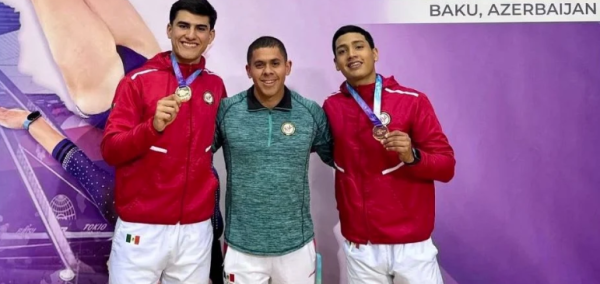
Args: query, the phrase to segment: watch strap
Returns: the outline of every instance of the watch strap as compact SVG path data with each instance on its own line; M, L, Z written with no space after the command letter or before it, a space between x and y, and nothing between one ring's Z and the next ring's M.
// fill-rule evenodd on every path
M31 124L41 117L41 113L39 111L35 111L29 115L23 123L23 129L28 130Z

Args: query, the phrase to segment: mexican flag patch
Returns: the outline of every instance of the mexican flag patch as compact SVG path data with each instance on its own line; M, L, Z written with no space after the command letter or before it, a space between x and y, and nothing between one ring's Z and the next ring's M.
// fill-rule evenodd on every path
M132 243L136 245L138 245L140 240L140 236L130 235L132 234L127 234L126 237L126 242L128 243Z

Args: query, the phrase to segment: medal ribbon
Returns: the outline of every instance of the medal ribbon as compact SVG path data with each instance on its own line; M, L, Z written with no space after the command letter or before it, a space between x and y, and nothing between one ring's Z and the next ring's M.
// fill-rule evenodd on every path
M381 106L382 84L382 77L377 73L376 79L374 95L374 100L373 107L374 111L372 111L362 98L359 95L355 89L351 87L347 81L346 86L348 90L352 96L366 114L373 124L377 127L383 126L383 124L379 118L381 111Z
M174 53L172 51L171 55L171 59L173 68L178 82L178 86L181 87L189 86L201 73L202 69L197 70L186 79L184 80L183 76L179 67Z

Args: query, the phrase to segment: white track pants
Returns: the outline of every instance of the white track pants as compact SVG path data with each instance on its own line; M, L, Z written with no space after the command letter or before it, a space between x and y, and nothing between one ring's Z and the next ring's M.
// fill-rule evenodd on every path
M314 284L316 271L316 251L314 242L310 242L301 248L293 252L280 256L261 256L246 254L229 247L227 249L224 262L225 278L225 283L234 284Z
M437 260L437 255L438 251L430 238L422 242L399 245L375 245L371 244L365 245L359 245L348 242L344 242L344 248L347 262L348 284L443 284L441 273Z
M162 284L182 283L191 284L208 284L211 259L211 252L213 237L213 231L210 219L199 223L182 225L157 225L126 222L118 219L115 229L109 261L109 284L156 284L160 280Z

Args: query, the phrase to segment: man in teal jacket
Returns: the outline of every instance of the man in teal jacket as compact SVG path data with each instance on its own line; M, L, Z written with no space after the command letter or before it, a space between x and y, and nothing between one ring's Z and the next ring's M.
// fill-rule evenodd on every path
M225 240L228 247L225 257L224 266L226 280L230 283L283 283L314 284L316 251L315 253L313 224L310 212L310 194L308 178L309 157L311 152L316 152L325 163L332 165L332 140L326 116L321 107L315 102L305 98L285 86L285 77L290 74L292 62L287 59L287 53L282 41L272 37L261 37L254 41L248 48L246 71L255 84L247 90L221 101L217 117L217 128L213 150L223 147L227 172L226 217Z

